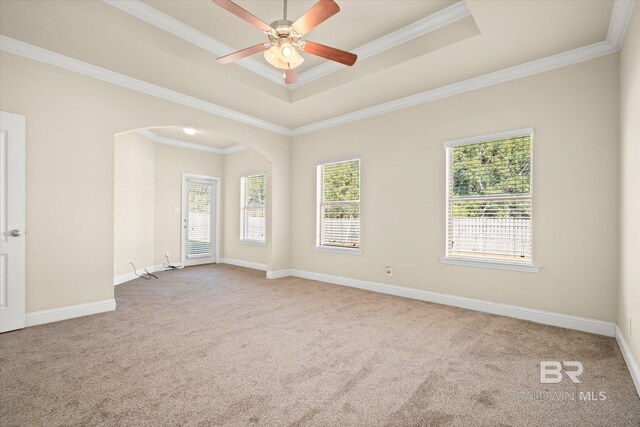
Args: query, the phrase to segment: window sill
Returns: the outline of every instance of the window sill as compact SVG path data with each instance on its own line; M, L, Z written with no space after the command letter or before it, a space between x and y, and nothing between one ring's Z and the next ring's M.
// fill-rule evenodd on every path
M352 255L362 255L363 251L359 248L344 248L340 247L322 246L314 246L314 250L319 252L336 253Z
M213 255L210 253L206 253L204 254L187 254L186 258L189 259L194 259L210 257Z
M504 262L484 260L479 260L463 258L441 257L439 261L443 264L483 268L517 271L536 273L540 271L541 267L536 265L529 265Z
M246 245L257 246L266 246L266 241L252 240L240 240L240 244Z

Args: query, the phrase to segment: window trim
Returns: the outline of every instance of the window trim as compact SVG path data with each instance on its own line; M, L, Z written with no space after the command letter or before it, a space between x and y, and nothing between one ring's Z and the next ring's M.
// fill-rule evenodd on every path
M495 269L530 272L536 273L540 271L541 266L534 264L534 248L533 244L534 226L534 146L534 127L523 128L447 141L442 142L445 149L445 162L446 162L445 173L445 256L439 258L442 264ZM453 256L449 255L449 210L450 196L449 192L451 183L450 181L451 155L452 148L461 146L527 136L530 136L530 162L531 166L530 179L531 215L531 235L532 241L531 256L531 260L527 262L523 262L475 257L467 257Z
M240 240L240 244L256 246L267 246L267 208L266 210L267 202L267 186L268 184L266 172L258 172L254 173L248 173L240 175ZM265 227L264 240L248 239L243 239L243 229L242 225L245 207L244 200L246 196L246 185L243 186L243 181L251 177L255 177L257 176L264 176L265 186L265 202L263 206L265 215L264 217L265 223Z
M505 139L529 136L533 139L534 134L534 130L533 126L528 128L524 128L482 135L476 136L453 140L445 141L443 143L444 148L449 148L458 146L467 145L478 143L488 142Z
M444 257L440 257L440 263L447 265L454 265L492 269L538 273L542 267L534 264L518 264L509 262L491 261L487 259L475 259L459 257L446 256Z
M265 241L252 239L240 239L240 244L244 245L253 246L266 246L267 244L265 239Z
M335 253L351 255L362 255L363 251L359 248L353 248L333 246L319 246L317 245L313 247L315 251L320 252Z
M321 213L323 189L323 183L320 177L320 168L329 165L357 160L359 164L358 184L359 194L358 206L361 208L362 193L361 192L362 170L362 161L360 156L351 156L325 161L320 161L316 163L316 227L314 251L353 255L360 255L363 253L362 248L362 212L360 208L360 224L359 247L355 248L324 245L320 245L320 234L322 217Z

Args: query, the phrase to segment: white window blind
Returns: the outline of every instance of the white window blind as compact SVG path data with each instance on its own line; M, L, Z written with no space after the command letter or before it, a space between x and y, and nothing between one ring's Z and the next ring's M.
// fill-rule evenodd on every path
M348 248L360 248L360 159L352 159L344 161L322 164L317 166L318 197L318 225L317 246Z
M211 255L212 251L212 235L211 218L213 198L213 183L194 180L188 180L188 186L187 247L187 258L201 257Z
M265 242L265 205L266 191L265 187L266 181L266 174L258 174L256 175L245 176L241 178L241 222L240 239L246 241Z
M459 144L447 147L447 257L475 259L521 264L532 264L532 179L531 135L518 135L496 140Z

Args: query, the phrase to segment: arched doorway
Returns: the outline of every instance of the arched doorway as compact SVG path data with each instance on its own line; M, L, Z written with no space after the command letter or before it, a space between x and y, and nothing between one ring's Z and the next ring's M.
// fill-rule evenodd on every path
M146 270L150 272L162 270L170 266L179 267L204 263L223 262L265 270L269 269L270 232L272 163L257 150L235 142L211 130L178 126L158 126L120 133L115 136L114 167L114 283L118 284L133 279ZM264 240L242 238L242 182L248 177L265 176L263 214L251 217L245 224L251 223L254 228L263 220Z

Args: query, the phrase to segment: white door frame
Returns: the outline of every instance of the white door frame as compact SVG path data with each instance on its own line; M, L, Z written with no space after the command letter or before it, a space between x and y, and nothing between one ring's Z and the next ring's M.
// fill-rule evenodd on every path
M196 265L210 262L210 257L202 258L203 262L198 262L188 258L185 250L186 242L185 226L188 213L188 190L187 183L188 179L196 179L212 181L215 189L215 196L213 200L215 204L214 215L215 224L213 228L215 234L214 239L214 249L213 262L220 263L220 215L221 209L220 202L221 178L209 176L194 174L183 172L182 177L181 208L181 220L180 222L181 236L180 246L181 250L181 262L183 266Z
M0 111L0 155L6 169L0 179L0 206L4 211L0 223L0 261L1 265L0 288L0 333L25 327L26 260L25 256L26 240L25 232L26 214L26 159L25 116Z

